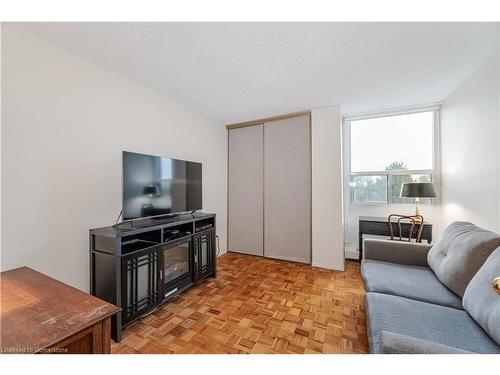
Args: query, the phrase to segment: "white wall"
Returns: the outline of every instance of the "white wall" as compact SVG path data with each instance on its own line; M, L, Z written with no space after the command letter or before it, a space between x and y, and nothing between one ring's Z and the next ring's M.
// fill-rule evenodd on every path
M443 103L441 117L441 154L442 176L442 228L455 220L466 220L492 230L500 231L500 218L499 214L500 198L499 106L499 56L496 52Z
M227 140L224 126L188 109L149 89L142 85L95 64L14 24L4 24L2 35L2 132L2 199L2 270L26 265L86 291L89 283L88 229L113 224L121 208L121 150L127 150L203 162L203 210L216 213L221 252L225 252L226 235Z
M342 124L339 106L331 106L311 110L312 161L312 265L320 267L338 270L344 270L344 243L343 220L342 183Z
M0 213L2 209L2 172L2 147L1 149L2 139L3 127L1 126L3 121L2 106L0 105ZM0 269L2 269L2 263L1 259L2 245L1 247L2 239L2 215L0 215ZM0 103L2 102L2 64L2 60L0 57ZM0 21L0 52L2 49L2 31L3 25Z

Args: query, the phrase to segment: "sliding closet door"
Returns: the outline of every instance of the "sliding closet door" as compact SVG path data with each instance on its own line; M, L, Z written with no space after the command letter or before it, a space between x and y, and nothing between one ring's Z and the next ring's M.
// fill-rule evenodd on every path
M308 115L271 122L264 124L264 255L267 257L307 263L311 263L311 160L310 119Z
M228 191L228 249L231 251L263 256L263 129L263 125L257 125L248 127L233 129L229 130Z

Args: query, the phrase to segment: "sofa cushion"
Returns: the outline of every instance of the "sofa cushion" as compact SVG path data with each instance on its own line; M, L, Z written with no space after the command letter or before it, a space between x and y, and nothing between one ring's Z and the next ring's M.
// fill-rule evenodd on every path
M472 354L472 352L466 351L456 348L436 343L432 341L425 340L412 337L411 336L401 335L386 331L381 331L380 336L380 352L383 354Z
M462 309L462 299L444 286L436 277L429 267L412 266L371 260L363 260L361 264L361 273L365 286L366 292L375 292L389 294L460 309Z
M488 257L500 244L500 235L496 233L482 229L469 222L454 222L446 228L440 240L429 252L427 260L430 267L442 283L459 296L463 297L467 285Z
M381 331L386 331L417 338L475 353L500 353L500 348L470 316L466 311L451 308L391 295L369 292L366 296L367 325L370 353L380 353L380 337Z
M497 248L486 261L470 282L465 292L463 302L465 309L478 324L500 345L500 297L493 288L493 281L496 277L500 277L500 248Z

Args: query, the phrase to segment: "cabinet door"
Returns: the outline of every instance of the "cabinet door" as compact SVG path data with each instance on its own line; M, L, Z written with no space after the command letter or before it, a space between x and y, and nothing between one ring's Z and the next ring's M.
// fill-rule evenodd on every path
M311 263L311 165L310 122L309 115L305 115L266 123L264 129L264 257L307 263Z
M151 250L152 249L128 256L122 258L122 312L123 324L127 323L149 311L159 303L161 298L161 284L160 279L161 275L160 264L160 253L159 249Z
M264 156L263 149L263 124L248 127L229 130L228 137L228 246L229 251L261 256L264 254L263 245L264 232L263 211L263 160Z
M208 231L195 237L195 267L197 276L197 280L203 278L212 274L215 268L215 231Z

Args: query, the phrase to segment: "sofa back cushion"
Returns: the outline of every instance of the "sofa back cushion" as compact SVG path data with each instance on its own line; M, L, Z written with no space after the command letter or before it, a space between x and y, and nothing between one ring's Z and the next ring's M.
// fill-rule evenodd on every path
M493 280L500 276L500 248L497 248L489 257L473 278L467 287L464 295L463 302L464 308L471 316L490 336L496 343L500 345L500 296L495 291L493 287Z
M427 260L430 267L442 283L462 298L466 288L470 281L489 256L500 244L500 235L496 233L482 229L469 222L454 222L446 228L441 239L431 249L428 254Z

